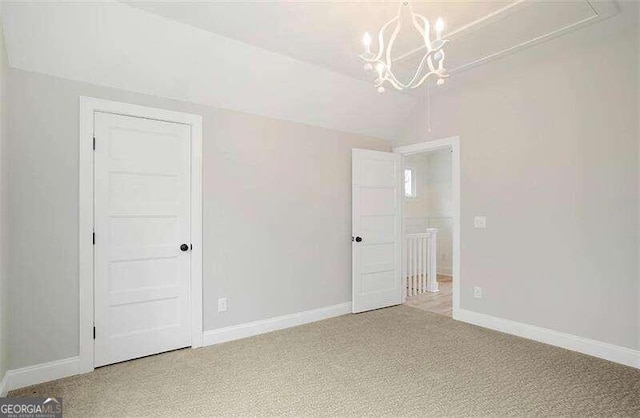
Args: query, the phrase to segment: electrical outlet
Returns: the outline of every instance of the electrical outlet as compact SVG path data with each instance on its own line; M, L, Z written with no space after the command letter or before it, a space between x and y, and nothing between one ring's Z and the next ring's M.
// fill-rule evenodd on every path
M486 217L484 216L475 216L474 219L474 226L475 228L479 228L481 229L486 228Z
M227 310L227 298L219 298L218 301L218 312L226 312Z
M474 288L474 297L480 299L482 298L482 288L477 286L475 287Z

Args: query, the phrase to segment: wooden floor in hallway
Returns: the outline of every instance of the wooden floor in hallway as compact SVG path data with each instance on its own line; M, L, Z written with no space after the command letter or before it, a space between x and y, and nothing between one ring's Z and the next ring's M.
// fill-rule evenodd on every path
M453 289L451 276L438 275L439 292L427 292L411 297L407 297L405 305L426 311L450 317L452 316L452 293Z

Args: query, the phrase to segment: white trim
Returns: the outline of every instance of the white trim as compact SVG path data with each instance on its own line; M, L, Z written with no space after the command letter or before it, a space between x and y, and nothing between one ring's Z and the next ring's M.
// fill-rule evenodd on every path
M80 365L75 373L85 373L94 370L94 342L92 332L94 319L93 258L93 247L91 234L93 230L93 147L94 113L97 111L191 125L191 242L193 246L191 253L191 336L193 348L202 346L202 188L202 116L124 103L80 96L79 101L79 161L80 165L79 176L79 359Z
M460 247L460 215L461 211L460 188L461 171L460 158L460 143L458 135L446 138L393 148L393 152L402 154L404 157L415 154L446 148L450 148L452 152L451 166L452 174L452 191L451 198L453 227L452 232L452 284L453 288L452 303L453 316L455 319L457 311L460 309L460 261L461 254ZM404 241L403 243L403 255L405 254ZM406 275L403 271L403 280L405 280ZM401 229L404 231L404 224Z
M12 390L55 380L81 373L81 361L79 357L72 357L65 359L59 360L18 369L7 371L3 380L3 386L0 387L0 396L6 396L6 393Z
M458 309L453 319L479 326L540 342L589 355L621 364L640 369L640 351L610 344L544 328L495 317L463 309Z
M339 304L297 313L252 322L218 329L205 331L203 334L203 345L205 346L217 344L262 334L274 331L297 326L343 315L350 314L352 309L351 302Z
M6 397L8 391L7 378L7 374L6 372L0 381L0 397Z
M190 217L191 221L191 229L190 233L193 246L191 250L191 267L190 271L191 277L191 300L192 348L202 347L203 318L203 279L202 275L203 253L203 242L202 187L202 116L195 116L191 123L191 213Z
M471 324L567 349L640 369L640 351L601 342L547 329L470 311L459 308L456 319ZM351 313L351 302L326 307L244 324L203 332L203 345L206 346L244 338L344 315ZM0 396L4 396L9 391L82 373L81 368L82 363L79 357L65 359L19 369L7 371L0 385Z
M351 313L351 302L339 304L325 307L243 324L219 329L200 332L200 342L206 346L244 338L327 319ZM8 391L59 379L83 373L84 363L79 356L8 371L0 383L0 396L5 396Z

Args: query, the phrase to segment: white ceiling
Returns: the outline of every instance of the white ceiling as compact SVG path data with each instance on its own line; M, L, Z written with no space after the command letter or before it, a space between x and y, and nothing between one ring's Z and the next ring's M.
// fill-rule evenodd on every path
M368 31L373 34L384 24L398 13L400 2L335 2L307 1L253 2L157 1L121 0L128 4L150 12L269 50L274 51L354 77L368 79L362 70L362 65L358 57L363 48L361 41L363 34ZM438 16L446 17L447 27L459 27L499 9L513 1L477 1L449 1L411 2L413 10L427 17ZM409 50L417 46L412 31L408 31L406 38L403 30L397 43L399 50Z
M365 32L375 33L382 25L395 16L402 2L356 1L274 1L262 2L178 1L120 0L133 6L158 15L269 50L274 51L350 76L370 81L371 75L364 72L358 56L363 50L361 39ZM447 68L454 73L459 69L470 67L479 61L504 52L512 53L524 46L587 23L593 23L616 13L616 7L612 0L431 0L411 2L413 11L423 15L433 22L441 15L446 21L445 37L451 38L452 42L447 50ZM405 24L396 43L397 55L419 48L419 39L411 25ZM423 56L417 54L398 63L397 73L408 75Z
M384 95L377 94L357 57L362 49L361 38L365 31L373 32L397 13L399 2L317 2L299 1L241 2L136 0L54 1L40 2L0 1L0 8L9 62L13 67L96 84L356 133L393 139L417 102L414 97L388 90ZM445 35L452 40L447 52L447 66L453 74L450 83L455 82L455 73L484 63L494 58L518 52L526 47L609 17L617 12L615 0L586 0L552 1L522 0L449 1L412 2L414 10L432 19L442 16L446 23ZM416 48L415 35L407 24L407 32L399 34L398 53ZM403 65L408 69L422 56L418 53L398 63L401 74Z

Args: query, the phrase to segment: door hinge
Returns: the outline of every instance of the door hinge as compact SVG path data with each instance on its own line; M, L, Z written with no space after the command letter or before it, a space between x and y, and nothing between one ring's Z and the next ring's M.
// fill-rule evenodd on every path
M93 149L95 152L96 148L96 139L94 135L93 140Z
M93 232L92 235L92 242L94 246L96 242L95 237L95 232Z
M96 328L94 325L93 330L93 338L95 341L96 337Z

